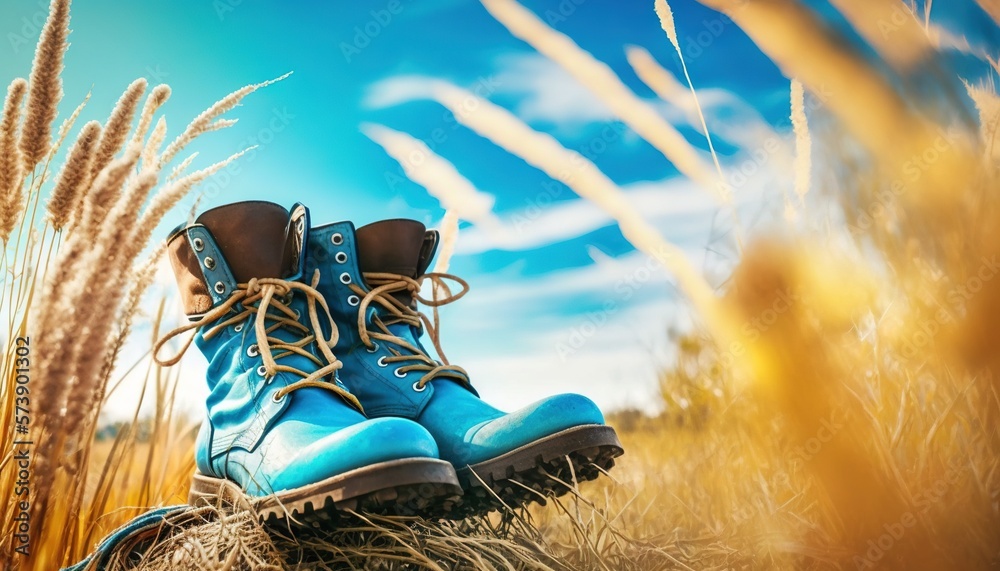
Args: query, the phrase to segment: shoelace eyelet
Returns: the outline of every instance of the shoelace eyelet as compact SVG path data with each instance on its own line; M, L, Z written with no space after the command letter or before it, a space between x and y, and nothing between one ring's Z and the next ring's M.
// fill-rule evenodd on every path
M406 376L407 372L402 372L401 374L401 368L398 368L394 370L394 375L399 378L403 378Z
M348 258L347 254L344 252L337 252L335 255L335 261L342 264L347 262Z
M256 357L260 354L258 344L251 344L247 349L247 355L250 357Z
M267 376L267 371L265 366L263 365L262 365L258 367L256 371L259 376L266 378Z
M377 343L373 342L371 347L365 349L370 353L375 353L379 350L379 346Z
M233 330L238 333L242 331L244 327L244 323L239 323L234 326Z
M350 306L354 307L359 305L360 301L360 300L357 295L352 295L347 298L347 302Z
M284 398L284 396L279 394L278 390L276 392L272 394L272 400L274 403L278 403L282 401Z
M339 233L334 233L331 237L331 242L335 245L340 245L343 243L344 239L343 240L343 235Z
M211 257L206 257L203 262L205 267L210 270L214 269L215 265L215 260Z
M385 361L386 357L382 355L377 361L378 366L381 367L385 367L388 365Z
M412 385L413 390L416 392L423 392L427 389L427 384L421 385L419 380Z
M339 278L342 283L346 285L346 284L350 284L352 281L351 275L346 272L345 272L341 274Z
M222 283L224 282L219 281L214 284L214 288L217 293L221 295L225 294L226 290L226 286Z
M202 238L193 238L192 243L193 249L197 252L203 251L204 247L204 242Z

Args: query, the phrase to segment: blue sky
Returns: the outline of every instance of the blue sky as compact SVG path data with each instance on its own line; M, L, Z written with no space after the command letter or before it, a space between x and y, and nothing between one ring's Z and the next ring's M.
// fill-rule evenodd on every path
M413 85L439 79L479 92L568 147L591 157L668 239L682 247L717 285L733 262L729 219L708 196L681 178L668 161L612 115L610 110L565 72L513 36L476 2L453 0L343 2L254 0L148 1L77 0L73 8L71 46L66 64L64 113L69 113L90 89L94 95L82 119L104 120L121 91L137 76L171 85L174 95L164 109L172 135L212 102L240 86L294 72L289 79L255 94L231 115L241 120L232 130L208 135L196 145L204 165L254 143L260 146L234 170L207 183L204 207L248 199L307 203L316 222L349 219L361 224L388 217L409 217L437 225L444 210L424 188L405 179L398 164L358 129L362 123L381 124L421 139L453 164L481 191L493 196L496 216L517 228L517 245L500 247L477 228L464 224L451 270L472 283L469 296L442 311L444 344L451 360L467 367L484 396L508 409L553 392L584 392L607 408L628 405L655 407L656 370L671 357L667 329L687 324L689 311L665 273L632 248L609 219L539 171L453 122L441 105L412 97ZM755 137L771 129L780 135L781 148L768 154L737 187L743 232L761 231L781 212L792 152L787 131L788 81L733 23L691 0L673 2L679 37L727 171L751 160ZM679 73L676 56L652 10L653 1L569 0L545 2L534 0L523 4L613 68L629 87L660 110L694 146L706 150L704 139L687 121L684 112L659 101L628 66L625 46L643 46L671 72ZM37 0L8 0L0 8L0 80L28 74L31 54L48 3ZM971 43L997 51L997 31L970 0L934 4L934 21L967 35ZM199 400L202 359L193 351L186 361L191 402ZM946 60L974 81L989 74L983 65L956 55ZM123 389L113 402L113 411L126 411L136 398L134 389ZM843 24L825 2L809 2L842 30ZM183 207L165 221L161 233L185 219ZM171 293L170 276L166 274L155 294ZM130 346L133 354L147 343L148 330Z

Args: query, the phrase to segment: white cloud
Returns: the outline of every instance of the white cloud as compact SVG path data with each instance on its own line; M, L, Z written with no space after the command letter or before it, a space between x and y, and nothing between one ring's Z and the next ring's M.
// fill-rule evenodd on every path
M543 121L557 124L556 129L576 129L582 125L618 121L615 116L602 101L557 64L536 53L510 55L505 53L496 60L497 73L486 78L481 78L470 90L489 100L496 94L516 96L517 101L512 111L525 122ZM431 100L435 87L445 83L442 79L416 74L392 76L374 83L369 88L363 103L371 108L382 108L416 100ZM717 108L738 107L740 114L754 111L725 89L708 88L697 90L699 100L706 111ZM682 124L688 122L694 113L693 100L690 108L681 109L655 98L649 100L670 123Z
M594 122L607 122L616 118L601 100L578 82L560 66L539 54L532 54L501 55L496 62L500 71L494 76L499 92L520 95L521 99L514 110L517 115L527 121L543 120L558 123L563 126Z
M671 355L666 336L667 327L677 310L677 303L662 291L642 303L620 306L612 312L603 312L588 316L554 316L546 320L551 327L539 330L537 321L526 321L518 333L510 335L518 326L507 322L522 313L523 309L510 305L506 316L498 315L496 321L477 329L474 336L462 333L463 326L473 321L467 317L445 322L445 328L455 328L455 337L463 339L460 343L445 341L449 357L469 371L475 385L485 400L502 409L511 410L553 394L572 392L588 396L605 410L631 406L653 411L659 404L655 396L658 374ZM649 288L660 290L656 285L650 284Z
M500 231L484 229L474 226L462 230L456 251L460 254L474 254L494 249L511 250L528 250L574 238L615 223L601 208L579 197L550 205L554 197L547 191L529 200L523 209L501 214L507 220ZM718 207L714 200L706 193L700 191L687 181L676 179L667 181L633 183L622 188L627 199L648 220L661 222L666 219L699 215L710 216ZM563 189L563 193L572 194L571 190Z
M507 411L556 393L575 392L588 396L605 409L634 406L651 410L658 406L655 394L659 369L672 356L666 333L670 324L679 323L678 314L688 311L686 302L679 299L666 271L645 254L634 252L615 258L592 253L595 263L534 276L512 276L507 273L482 275L472 280L470 293L455 304L441 308L442 343L450 359L468 369L485 400ZM694 258L699 252L689 250L688 256Z
M440 80L421 75L396 75L377 82L370 86L362 104L372 108L381 108L421 99L431 99L434 87Z

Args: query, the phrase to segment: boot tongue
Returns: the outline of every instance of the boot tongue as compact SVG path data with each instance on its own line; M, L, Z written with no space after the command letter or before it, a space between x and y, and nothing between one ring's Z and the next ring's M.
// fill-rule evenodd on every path
M372 223L358 229L356 235L359 258L359 266L362 272L381 272L398 274L413 278L416 277L426 227L418 221L405 219L394 219Z
M289 231L290 214L281 205L265 202L243 202L208 210L195 221L207 227L217 243L237 282L245 283L254 278L286 278L297 271L297 254L294 233Z
M423 271L422 255L424 246L426 229L424 224L414 220L402 219L395 219L376 222L359 228L356 233L360 269L364 273L392 273L414 278ZM392 294L399 300L408 306L412 303L412 295L405 291Z

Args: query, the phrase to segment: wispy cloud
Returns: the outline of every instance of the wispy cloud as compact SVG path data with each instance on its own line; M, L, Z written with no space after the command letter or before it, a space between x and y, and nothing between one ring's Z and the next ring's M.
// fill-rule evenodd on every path
M543 208L530 204L524 208L502 214L503 223L499 231L488 232L476 226L463 229L456 250L458 254L474 254L496 249L515 251L529 250L556 243L574 239L598 229L614 225L615 221L603 210L586 200L575 198L561 201ZM713 200L694 189L690 182L678 179L668 181L635 183L623 187L625 199L649 220L663 222L679 217L698 215L711 216L718 208Z
M442 308L443 340L453 360L469 370L484 399L509 410L555 392L581 392L606 409L633 406L653 410L659 405L655 396L658 370L671 356L665 324L682 322L687 307L657 263L639 252L619 258L515 281L473 282L471 292L454 306Z
M537 53L503 54L497 57L494 65L499 70L488 79L493 97L510 98L510 110L522 120L530 124L544 124L546 129L561 137L576 137L586 125L615 123L616 118L606 105L557 64ZM715 87L697 88L697 96L702 105L709 128L714 137L738 148L748 148L758 144L763 139L777 136L754 107L727 90ZM450 84L438 78L416 74L390 76L370 85L363 100L365 107L380 109L408 102L433 99L433 93ZM701 129L692 95L686 86L679 84L676 96L666 101L653 97L642 99L670 124ZM617 144L636 144L641 140L630 129L625 136Z

